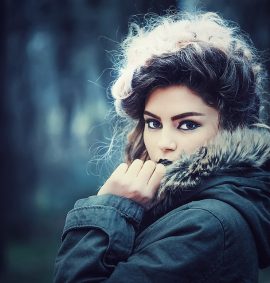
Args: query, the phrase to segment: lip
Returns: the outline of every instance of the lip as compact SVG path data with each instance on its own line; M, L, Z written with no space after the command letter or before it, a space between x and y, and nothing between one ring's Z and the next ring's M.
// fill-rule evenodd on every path
M167 159L158 159L160 160L156 163L160 163L166 166L170 165L171 163L172 165L172 161L171 161Z

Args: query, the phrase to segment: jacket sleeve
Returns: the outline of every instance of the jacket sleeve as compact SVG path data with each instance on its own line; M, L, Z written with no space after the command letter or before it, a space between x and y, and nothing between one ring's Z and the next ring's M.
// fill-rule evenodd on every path
M126 260L132 253L136 230L143 216L144 208L132 200L113 195L104 195L100 196L91 196L88 198L77 201L73 209L68 213L62 237L62 242L55 263L54 282L101 282L110 276L118 262Z
M177 209L158 220L137 236L135 243L133 252L127 260L119 263L105 283L138 283L161 283L165 282L176 283L215 283L220 281L220 272L223 267L224 247L225 243L224 236L224 228L221 222L208 211L201 209L194 209L187 207L183 209ZM230 282L241 282L232 280Z

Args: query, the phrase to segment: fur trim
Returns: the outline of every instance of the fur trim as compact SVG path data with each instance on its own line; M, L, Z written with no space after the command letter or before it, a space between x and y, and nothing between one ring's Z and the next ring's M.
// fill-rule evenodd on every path
M222 131L210 142L205 146L201 147L198 151L191 155L181 155L178 160L167 167L167 172L161 183L157 198L160 199L165 195L173 193L177 191L188 191L193 190L200 185L203 179L224 170L248 167L259 168L270 160L270 131L263 128L250 129L246 128L239 128L231 132L227 131Z

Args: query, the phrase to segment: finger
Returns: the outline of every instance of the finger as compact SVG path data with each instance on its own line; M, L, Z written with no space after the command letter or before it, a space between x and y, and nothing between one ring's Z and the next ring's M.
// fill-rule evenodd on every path
M136 175L138 175L140 171L143 166L143 161L138 159L137 159L132 162L132 163L129 167L126 173L126 178L133 178L138 176Z
M112 178L119 177L117 176L123 175L125 174L128 168L128 164L126 163L121 163L114 171L111 175Z
M144 163L144 164L137 177L139 179L141 183L148 184L149 181L156 167L156 163L154 161L148 160Z
M152 175L149 181L147 186L149 191L150 191L154 192L155 191L159 188L160 184L160 183L166 172L166 169L164 165L162 164L157 164L155 170Z

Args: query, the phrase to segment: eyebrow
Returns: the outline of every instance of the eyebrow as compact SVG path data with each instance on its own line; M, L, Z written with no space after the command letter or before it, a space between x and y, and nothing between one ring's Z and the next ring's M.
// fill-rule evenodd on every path
M204 116L206 115L201 113L195 112L187 112L183 113L176 115L172 117L171 118L172 121L179 119L182 119L186 117L195 116ZM155 118L160 121L161 119L160 117L148 111L144 111L144 115L147 115L152 117Z

